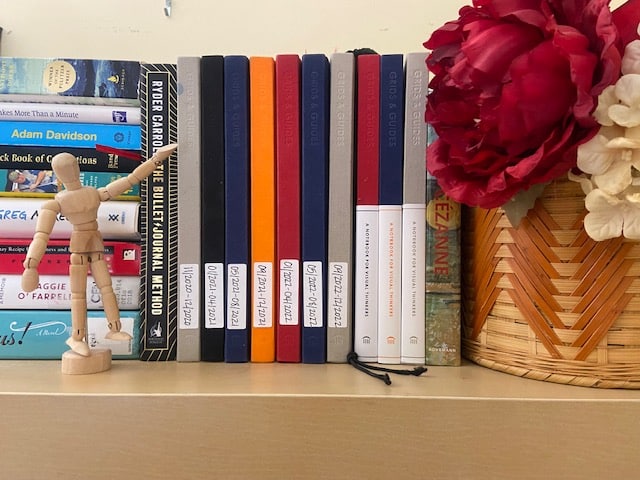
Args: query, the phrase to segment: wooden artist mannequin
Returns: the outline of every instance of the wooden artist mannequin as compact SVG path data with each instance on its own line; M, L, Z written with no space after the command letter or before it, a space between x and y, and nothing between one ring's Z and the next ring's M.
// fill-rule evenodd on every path
M23 263L22 290L29 292L37 288L39 281L38 266L45 252L47 244L58 214L63 215L73 226L69 247L71 253L69 270L71 293L71 310L72 330L70 338L66 342L71 350L63 355L62 373L94 373L109 369L111 365L111 351L107 349L90 350L87 340L87 313L86 286L89 264L93 278L102 295L103 306L109 329L106 339L128 341L132 337L121 329L120 314L107 264L104 258L104 247L101 234L98 229L97 214L101 202L109 200L123 193L146 178L167 158L176 150L177 145L173 144L162 147L148 160L142 163L127 176L120 178L101 188L83 186L80 181L80 171L76 158L68 153L57 154L52 161L52 169L65 188L43 204L38 216L35 233Z

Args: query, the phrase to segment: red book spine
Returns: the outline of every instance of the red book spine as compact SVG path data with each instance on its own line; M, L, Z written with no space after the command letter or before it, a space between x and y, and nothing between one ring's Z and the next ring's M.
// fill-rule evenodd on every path
M140 276L140 245L136 243L117 241L104 241L105 250L104 257L107 263L111 275L122 276ZM45 253L38 267L39 273L45 275L69 275L70 254L68 240L60 240L50 239ZM31 239L0 239L0 274L22 274L24 270L23 265Z
M380 87L380 56L375 54L357 56L356 99L356 195L354 242L354 348L355 352L363 361L378 362L377 342L378 332L378 226L379 196L379 149Z
M379 138L380 72L380 57L376 54L365 54L357 57L357 161L356 184L356 205L379 205Z
M301 362L300 281L300 260L301 256L300 223L300 59L298 55L287 54L276 56L275 67L276 97L276 274L276 359L281 362Z

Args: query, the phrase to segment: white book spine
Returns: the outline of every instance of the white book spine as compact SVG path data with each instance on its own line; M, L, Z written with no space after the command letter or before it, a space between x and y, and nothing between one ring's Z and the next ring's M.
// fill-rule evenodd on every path
M426 208L424 204L404 204L402 214L403 218L402 253L402 310L401 343L401 363L424 364L425 360L425 237L425 222Z
M99 207L97 216L98 228L105 240L141 240L138 228L139 202L135 201L108 201L102 203ZM39 210L47 199L10 197L0 197L0 231L4 238L31 238L35 231ZM66 239L70 238L73 226L64 216L59 214L49 237L53 239Z
M1 274L0 279L0 309L70 309L72 293L69 276L63 275L40 275L37 288L30 292L25 292L21 286L21 275L15 274ZM120 310L130 310L139 309L140 297L140 276L112 276L112 285ZM88 275L86 285L86 291L87 309L98 310L104 307L101 294L92 277Z
M360 360L367 362L378 362L378 303L377 299L378 291L378 205L357 205L355 215L355 243L354 266L354 349Z
M0 103L0 120L17 121L57 121L69 123L127 124L134 125L140 125L140 108L131 106L85 105L78 104L28 103L14 102L10 103Z
M378 363L396 364L400 363L401 343L402 302L401 291L402 229L402 205L379 205L378 242Z

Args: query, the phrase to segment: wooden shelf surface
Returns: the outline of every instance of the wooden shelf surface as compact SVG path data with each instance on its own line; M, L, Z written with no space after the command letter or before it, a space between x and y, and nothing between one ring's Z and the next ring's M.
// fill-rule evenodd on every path
M389 387L345 364L281 364L277 363L253 364L150 362L115 360L110 371L94 375L61 375L59 361L0 361L0 395L99 395L152 396L156 395L185 396L199 395L210 396L302 396L321 397L328 396L424 399L530 400L549 401L571 400L576 401L599 401L640 403L640 390L599 389L570 386L519 378L468 363L461 367L432 367L421 377L391 375L393 384ZM411 368L408 366L391 366L391 368Z
M390 387L346 365L162 363L116 361L110 372L85 376L64 376L57 361L4 361L0 363L0 407L4 415L0 432L0 457L6 478L16 479L51 478L258 479L388 479L457 478L464 479L563 478L633 478L640 467L640 391L606 390L560 385L519 378L473 365L458 368L432 367L422 378L394 376Z

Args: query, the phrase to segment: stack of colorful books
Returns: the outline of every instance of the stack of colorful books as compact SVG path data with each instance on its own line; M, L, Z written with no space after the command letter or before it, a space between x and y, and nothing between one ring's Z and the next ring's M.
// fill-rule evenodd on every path
M36 290L27 293L21 289L21 276L28 247L34 234L41 206L63 188L51 167L52 157L66 151L77 157L83 184L99 188L130 172L140 163L140 111L138 95L140 62L129 61L47 58L20 58L0 57L0 176L3 188L0 194L0 358L60 358L71 329L71 291L69 281L69 238L72 225L60 215L52 231L46 252L39 265L40 281ZM133 342L122 344L106 341L107 323L103 313L100 294L91 277L87 276L88 340L91 346L108 346L116 359L138 357L140 265L140 238L138 226L140 196L138 186L114 201L101 204L98 217L99 228L105 240L104 258L107 262L121 310L123 329L135 337Z
M427 132L424 116L428 82L424 53L386 54L349 53L261 56L223 55L180 57L175 64L142 64L140 88L143 155L149 157L162 144L178 142L178 154L142 186L141 232L143 260L141 358L145 360L318 363L345 362L352 351L365 361L391 364L460 363L459 206L428 187L425 164ZM438 293L431 304L425 301L425 289Z

